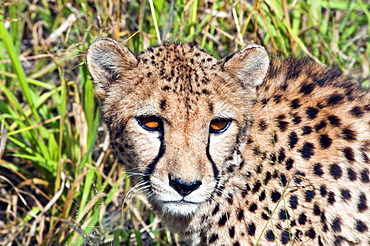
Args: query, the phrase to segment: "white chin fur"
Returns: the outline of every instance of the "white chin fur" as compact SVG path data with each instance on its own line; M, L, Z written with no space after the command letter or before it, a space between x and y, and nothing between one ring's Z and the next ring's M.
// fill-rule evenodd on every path
M198 208L200 204L189 203L187 202L181 201L177 202L166 202L160 203L163 214L170 214L178 216L190 216L195 213Z

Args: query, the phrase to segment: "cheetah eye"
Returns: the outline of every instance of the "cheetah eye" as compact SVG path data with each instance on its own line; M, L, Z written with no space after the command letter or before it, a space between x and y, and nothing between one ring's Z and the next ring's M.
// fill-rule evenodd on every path
M210 122L210 133L222 133L231 125L229 124L233 121L231 119L227 119L217 118L219 119L215 119Z
M158 131L162 130L163 126L162 120L158 117L156 116L147 116L143 117L137 117L137 120L140 126L144 129L148 131Z

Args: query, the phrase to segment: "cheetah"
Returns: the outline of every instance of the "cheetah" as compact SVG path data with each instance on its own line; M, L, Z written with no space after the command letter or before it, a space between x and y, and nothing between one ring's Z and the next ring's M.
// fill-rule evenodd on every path
M370 95L345 78L336 70L315 63L308 59L288 58L271 58L262 46L252 44L221 60L216 59L205 51L187 43L169 43L150 48L136 57L127 48L114 40L103 38L94 42L87 51L87 65L95 85L95 94L101 100L102 113L108 128L112 147L129 172L136 174L137 189L144 193L153 210L170 230L178 234L189 245L370 245L370 211L367 199L370 195Z

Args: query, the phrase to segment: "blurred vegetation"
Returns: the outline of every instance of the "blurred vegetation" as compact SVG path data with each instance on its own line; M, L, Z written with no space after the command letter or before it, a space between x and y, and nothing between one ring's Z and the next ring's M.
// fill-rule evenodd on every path
M218 58L231 54L246 44L252 42L264 45L271 54L282 56L294 55L310 57L318 62L338 67L347 76L367 88L370 82L369 64L370 50L370 4L365 0L308 0L304 1L272 0L266 1L172 0L110 1L88 0L41 0L4 0L0 4L0 245L181 245L180 239L163 228L158 219L149 211L144 199L140 195L130 193L130 180L109 150L109 140L104 126L101 122L99 109L93 95L93 86L84 61L86 49L98 37L111 37L125 44L136 54L149 46L168 41L192 42L205 49Z

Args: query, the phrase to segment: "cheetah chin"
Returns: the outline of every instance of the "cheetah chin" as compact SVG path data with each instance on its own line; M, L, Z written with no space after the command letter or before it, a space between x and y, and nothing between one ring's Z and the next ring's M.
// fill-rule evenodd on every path
M287 58L270 58L263 46L251 44L220 61L189 43L170 43L150 48L136 57L126 47L111 39L97 39L87 51L87 65L94 82L95 94L100 99L103 117L108 129L112 147L136 184L133 189L144 194L153 210L172 231L179 233L186 245L313 245L370 246L370 95L343 77L340 72L315 63L309 59Z
M194 203L182 200L180 201L158 201L160 204L161 209L163 212L163 214L172 214L175 216L190 216L194 214L197 210L200 204L201 203Z

